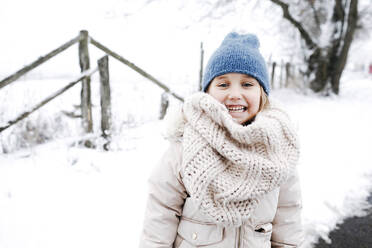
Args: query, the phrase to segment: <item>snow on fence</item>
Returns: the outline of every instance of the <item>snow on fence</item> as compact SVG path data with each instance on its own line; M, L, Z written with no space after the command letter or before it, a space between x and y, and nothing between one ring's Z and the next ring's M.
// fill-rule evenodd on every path
M79 35L56 49L45 55L11 75L0 81L0 89L12 83L28 72L36 68L50 59L64 51L79 41L79 57L80 67L82 74L75 80L71 82L64 87L42 101L30 110L23 113L13 120L8 121L6 125L0 128L0 133L11 126L26 118L34 112L68 90L75 85L80 82L82 83L81 96L81 105L80 103L81 113L82 123L83 128L86 133L91 133L93 129L90 77L99 69L100 81L101 125L102 137L107 140L103 148L107 151L110 140L111 114L111 97L109 79L108 55L109 55L126 65L146 78L164 90L165 95L162 95L162 102L161 119L165 114L167 105L167 100L166 93L183 102L183 98L170 90L166 85L128 60L106 47L91 37L86 30L81 30ZM98 65L98 69L90 70L90 60L88 47L89 43L93 45L106 53L106 55L97 61ZM95 146L89 139L82 142L85 146L90 147Z
M301 87L301 85L296 81L301 77L301 73L299 70L297 66L289 62L284 62L283 59L280 63L268 61L268 69L270 73L270 80L271 88L274 89L282 88L295 87Z

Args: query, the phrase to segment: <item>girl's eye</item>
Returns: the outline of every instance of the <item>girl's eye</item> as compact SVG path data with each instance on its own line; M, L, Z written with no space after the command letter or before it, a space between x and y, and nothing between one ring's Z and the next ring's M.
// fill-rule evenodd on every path
M245 82L241 85L244 87L249 87L253 86L253 84L248 82Z
M220 87L224 88L228 86L228 84L226 83L220 83L219 82L218 87Z

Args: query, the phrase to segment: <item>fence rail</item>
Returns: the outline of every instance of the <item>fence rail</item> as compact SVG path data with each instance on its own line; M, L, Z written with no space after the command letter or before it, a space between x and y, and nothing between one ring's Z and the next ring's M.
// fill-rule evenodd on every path
M25 112L15 119L10 121L4 126L0 128L0 133L13 125L26 118L32 113L39 109L80 82L82 83L81 98L81 111L82 125L86 133L92 132L93 126L91 104L90 76L99 69L100 73L101 110L101 124L102 136L109 141L103 147L107 151L110 137L111 119L111 107L109 78L108 67L108 54L140 74L161 88L167 93L179 100L183 101L182 97L170 90L170 88L142 69L120 55L116 53L89 36L88 31L82 30L79 35L54 50L43 56L11 75L0 81L0 89L12 83L24 75L60 53L64 51L73 45L79 42L79 61L82 74L75 80L69 83L64 87L42 101L31 109ZM106 53L106 56L98 60L98 67L90 71L90 62L88 44L91 44ZM91 142L87 141L83 141L84 145L91 147Z
M162 83L154 77L128 60L114 52L97 41L91 37L90 38L90 43L103 51L114 58L123 63L154 83L164 90L166 92L178 99L178 100L183 101L183 98L175 93L171 91L169 87Z
M5 130L11 126L15 124L29 116L29 115L48 103L52 100L59 96L78 83L85 78L90 76L97 71L97 67L96 69L83 73L75 80L71 82L61 89L51 95L42 101L30 110L25 112L18 117L13 120L9 121L7 125L0 127L0 132L4 131Z
M34 69L40 65L47 61L51 58L57 55L62 52L76 43L80 41L80 35L79 35L56 49L52 51L44 56L41 56L40 58L18 71L4 79L0 81L0 89L10 84L28 72Z

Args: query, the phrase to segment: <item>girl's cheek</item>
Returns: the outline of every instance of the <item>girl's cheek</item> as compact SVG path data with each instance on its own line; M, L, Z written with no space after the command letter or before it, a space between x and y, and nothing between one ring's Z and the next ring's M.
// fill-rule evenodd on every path
M261 93L259 89L257 90L255 90L249 93L248 97L253 100L254 99L260 99L261 97Z

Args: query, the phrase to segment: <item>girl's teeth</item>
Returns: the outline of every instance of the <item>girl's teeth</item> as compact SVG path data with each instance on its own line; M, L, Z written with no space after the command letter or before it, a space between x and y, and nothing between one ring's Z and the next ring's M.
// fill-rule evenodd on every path
M246 107L230 107L227 109L231 112L243 112L245 108Z

